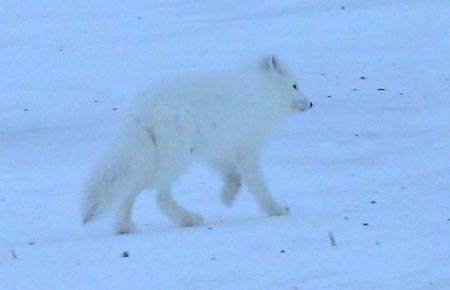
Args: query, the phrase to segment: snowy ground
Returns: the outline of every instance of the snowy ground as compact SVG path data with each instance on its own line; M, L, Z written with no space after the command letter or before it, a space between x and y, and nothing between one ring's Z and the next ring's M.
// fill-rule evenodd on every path
M263 290L388 290L450 290L450 93L450 1L421 1L399 0L361 1L357 0L209 1L23 1L3 0L0 11L0 290L142 289ZM262 215L245 189L234 208L226 209L218 201L219 177L199 163L175 186L176 198L185 205L203 214L207 223L202 227L176 228L157 211L152 191L141 195L136 206L135 220L140 230L136 235L114 236L109 219L83 228L80 223L79 200L83 179L105 148L120 120L122 113L134 95L169 75L217 70L268 52L275 52L297 72L304 91L314 102L313 110L284 122L276 129L264 155L264 168L270 188L292 210L288 217L268 218ZM330 233L337 245L332 245Z

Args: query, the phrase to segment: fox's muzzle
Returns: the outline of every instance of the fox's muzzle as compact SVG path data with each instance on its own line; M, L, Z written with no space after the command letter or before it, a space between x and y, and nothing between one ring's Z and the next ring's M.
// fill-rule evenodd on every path
M294 101L292 104L292 109L296 110L297 111L305 111L313 107L313 103L307 100L301 100L299 101Z

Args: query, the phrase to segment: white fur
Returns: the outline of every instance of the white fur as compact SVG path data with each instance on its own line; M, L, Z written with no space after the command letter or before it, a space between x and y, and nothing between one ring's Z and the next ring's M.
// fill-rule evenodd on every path
M221 198L226 205L231 205L239 190L242 181L246 183L249 189L255 196L262 210L269 215L283 215L288 213L287 208L276 202L272 197L263 179L259 162L260 153L268 133L275 122L296 112L309 109L312 105L300 92L293 87L296 82L292 75L275 56L270 56L257 63L253 63L226 74L209 77L187 78L168 81L139 97L134 111L129 117L125 125L111 149L90 177L86 185L82 203L82 216L85 223L107 212L118 198L122 200L116 215L116 232L121 233L128 233L135 230L131 217L134 199L143 189L156 189L158 206L162 212L182 226L193 226L202 223L202 217L184 208L173 199L171 193L171 186L176 179L187 170L194 159L203 159L223 176L224 182Z

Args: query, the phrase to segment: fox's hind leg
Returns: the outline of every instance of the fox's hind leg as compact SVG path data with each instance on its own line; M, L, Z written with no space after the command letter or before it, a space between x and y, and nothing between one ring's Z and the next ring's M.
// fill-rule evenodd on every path
M164 214L170 218L176 223L181 226L195 226L199 225L203 223L203 217L195 213L184 208L175 201L172 196L170 189L166 188L167 189L158 190L157 197L157 203L159 208Z
M133 207L135 199L139 192L133 192L124 197L116 213L116 220L115 229L117 234L127 234L131 233L136 232L136 228L134 224L131 219Z

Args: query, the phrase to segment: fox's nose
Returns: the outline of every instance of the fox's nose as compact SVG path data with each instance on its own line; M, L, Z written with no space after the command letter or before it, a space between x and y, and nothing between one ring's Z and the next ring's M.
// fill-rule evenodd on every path
M311 102L309 107L312 108L313 107L313 103Z

